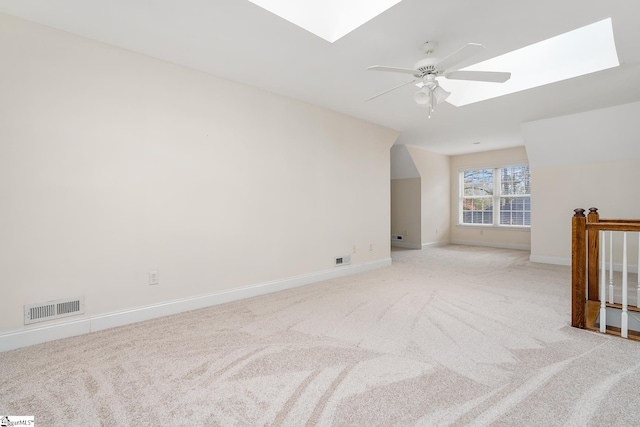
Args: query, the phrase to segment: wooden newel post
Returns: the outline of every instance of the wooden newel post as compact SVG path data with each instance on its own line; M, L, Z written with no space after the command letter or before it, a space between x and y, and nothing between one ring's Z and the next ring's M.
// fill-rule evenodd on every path
M585 328L586 322L585 312L586 298L586 218L584 214L585 209L574 209L575 214L572 219L572 321L572 327Z
M599 230L587 230L588 250L588 262L587 266L588 270L587 276L588 290L587 298L592 301L599 301ZM591 207L588 212L587 219L588 223L599 223L599 215L596 207Z

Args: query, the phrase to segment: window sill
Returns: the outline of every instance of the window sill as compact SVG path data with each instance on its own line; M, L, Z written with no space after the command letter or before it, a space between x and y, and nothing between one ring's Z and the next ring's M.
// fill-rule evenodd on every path
M479 224L456 224L456 228L475 229L483 229L483 230L487 229L505 231L512 231L531 232L531 226L522 226L500 225L502 226Z

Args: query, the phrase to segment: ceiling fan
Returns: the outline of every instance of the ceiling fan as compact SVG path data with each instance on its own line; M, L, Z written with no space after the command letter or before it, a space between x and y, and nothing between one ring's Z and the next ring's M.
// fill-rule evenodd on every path
M414 99L417 104L429 108L429 118L435 104L439 104L447 99L451 93L440 87L436 77L442 77L454 80L464 80L503 83L510 79L512 73L508 72L458 70L456 66L484 50L484 46L476 43L469 43L464 45L457 50L442 59L431 56L437 46L436 42L430 41L423 44L423 50L428 56L415 64L413 69L397 67L376 65L368 67L368 70L393 72L413 75L414 79L391 88L367 99L368 101L404 86L418 82L417 84L422 83L421 89L415 93Z

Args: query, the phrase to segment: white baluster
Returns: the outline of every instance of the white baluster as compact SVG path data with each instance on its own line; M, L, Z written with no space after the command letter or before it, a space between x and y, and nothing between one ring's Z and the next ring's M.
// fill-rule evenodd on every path
M613 231L609 231L609 236L610 240L609 241L609 301L612 305L614 302L614 289L613 270L614 272L613 265Z
M627 311L628 299L627 267L627 232L623 232L623 260L622 283L622 303L621 326L621 336L624 338L628 338L628 315Z
M601 334L606 332L606 292L607 288L606 279L606 263L605 259L606 253L606 235L605 231L600 230L600 258L601 262L600 275L601 275L600 282L600 330Z

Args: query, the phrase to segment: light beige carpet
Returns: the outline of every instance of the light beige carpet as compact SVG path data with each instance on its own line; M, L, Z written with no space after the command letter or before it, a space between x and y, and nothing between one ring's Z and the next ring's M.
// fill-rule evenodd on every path
M529 263L527 252L453 245L419 251L393 250L394 266L349 277L74 338L62 340L0 354L0 414L35 415L37 426L306 426L413 426L467 425L476 426L636 426L640 417L640 343L570 328L570 268Z

